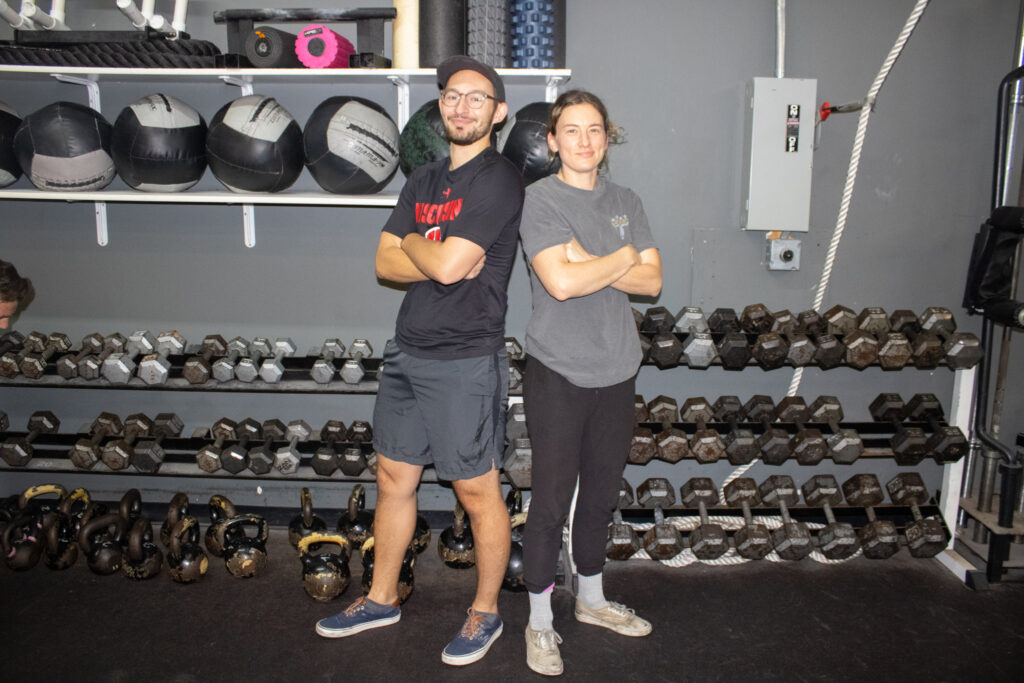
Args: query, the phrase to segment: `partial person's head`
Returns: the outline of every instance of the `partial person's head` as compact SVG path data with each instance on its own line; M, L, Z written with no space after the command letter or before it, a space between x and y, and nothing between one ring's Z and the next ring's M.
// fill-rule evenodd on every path
M606 107L599 97L587 91L576 89L563 92L556 100L552 107L548 125L548 144L552 154L560 156L563 166L568 165L570 169L580 172L604 168L607 163L607 151L610 144L616 144L621 141L621 129L611 122Z
M21 277L13 264L0 260L0 329L7 329L11 318L17 311L23 302L27 302L31 289L31 280Z
M492 127L506 118L508 108L506 102L503 82L495 70L489 66L469 57L460 55L448 58L437 67L437 77L440 90L439 107L449 141L458 145L471 145L490 136Z

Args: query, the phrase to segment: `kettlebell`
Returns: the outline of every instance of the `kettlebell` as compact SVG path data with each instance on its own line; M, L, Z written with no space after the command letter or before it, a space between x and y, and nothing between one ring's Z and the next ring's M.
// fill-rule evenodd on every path
M412 546L417 555L429 547L432 536L432 533L428 523L422 515L417 515L412 542Z
M414 589L415 584L414 569L416 553L411 543L406 549L400 569L396 588L400 605L407 601ZM363 594L368 595L372 587L375 564L374 537L370 536L361 548L363 570L361 584Z
M88 566L95 573L102 575L114 574L120 570L123 558L121 540L124 535L125 523L119 512L111 512L92 519L82 528L79 538L80 549L84 552Z
M247 514L232 518L217 526L217 541L225 551L223 555L228 572L238 578L252 578L265 569L267 563L266 544L269 533L269 528L265 518L254 514ZM255 537L246 535L243 527L255 527L256 531Z
M297 546L300 556L304 589L309 596L319 601L330 601L343 593L349 585L351 576L349 566L350 544L344 536L313 533L299 540ZM323 546L332 544L338 546L338 552L328 552Z
M161 526L160 533L161 542L165 548L169 548L171 532L180 520L189 515L190 511L188 496L183 492L177 492L172 498L169 504L167 516Z
M298 549L300 540L312 534L324 534L327 530L327 524L323 519L313 513L311 494L308 488L303 487L300 495L301 513L290 521L288 529L289 542Z
M168 573L174 581L185 584L195 582L207 573L208 565L208 560L200 542L199 524L195 517L189 516L183 516L175 525L169 535L169 551L167 558Z
M370 537L373 521L373 513L365 510L365 487L361 484L355 484L349 498L347 512L340 517L336 529L345 536L353 546L361 546Z
M222 557L224 552L223 543L217 539L218 528L229 520L237 516L235 508L231 501L221 494L214 494L209 501L209 512L211 523L207 530L205 537L206 547L211 556ZM242 531L239 529L232 532L233 535L238 535Z
M108 509L105 505L92 501L89 492L84 488L79 487L71 491L61 502L59 510L71 520L73 527L73 536L76 543L82 526L95 516L100 516L107 513Z
M158 574L163 563L163 554L154 541L153 531L151 523L146 518L139 518L133 524L128 535L128 550L122 562L122 571L129 578L135 580L143 580L151 578Z
M77 541L76 524L70 515L64 512L64 507L63 503L55 519L46 530L45 556L44 561L47 567L53 570L65 570L76 563L79 552L79 547Z
M447 566L458 569L471 568L475 563L475 553L472 532L463 507L457 499L454 514L453 524L445 529L439 537L438 548L439 556Z
M38 518L41 525L44 530L54 521L61 502L67 495L66 489L58 484L46 484L29 487L21 494L18 504L19 512L24 516L33 516ZM39 497L51 494L55 495L57 500L43 500ZM41 535L39 540L43 542Z
M43 529L39 517L33 516L19 516L8 524L4 530L2 538L2 549L7 566L16 571L23 571L31 569L36 566L44 550Z

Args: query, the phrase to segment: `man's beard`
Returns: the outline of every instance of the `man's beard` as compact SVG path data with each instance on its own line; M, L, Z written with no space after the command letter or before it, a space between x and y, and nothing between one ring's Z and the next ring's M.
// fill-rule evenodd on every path
M490 135L490 126L476 126L458 131L449 123L447 119L443 119L447 139L450 143L462 146L468 146L473 144L485 137Z

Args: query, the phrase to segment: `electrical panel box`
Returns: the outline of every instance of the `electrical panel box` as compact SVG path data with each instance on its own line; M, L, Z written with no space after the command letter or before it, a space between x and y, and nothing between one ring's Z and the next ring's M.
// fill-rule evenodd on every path
M806 79L757 77L750 80L746 89L747 102L743 158L741 226L744 230L806 232L809 228L809 213L812 179L814 138L816 118L816 79Z

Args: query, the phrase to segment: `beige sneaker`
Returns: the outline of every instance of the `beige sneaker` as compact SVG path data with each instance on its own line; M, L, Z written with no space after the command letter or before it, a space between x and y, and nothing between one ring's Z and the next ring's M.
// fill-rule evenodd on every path
M621 604L610 601L605 607L599 610L592 610L577 599L575 611L575 617L580 622L604 627L623 635L634 637L646 636L652 632L652 625L644 619L636 615L633 609L628 608Z
M527 649L527 664L530 669L542 675L553 676L561 675L563 671L563 663L557 646L562 642L562 638L552 629L547 629L540 631L534 630L528 625L525 631L525 637Z

